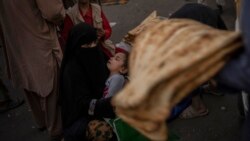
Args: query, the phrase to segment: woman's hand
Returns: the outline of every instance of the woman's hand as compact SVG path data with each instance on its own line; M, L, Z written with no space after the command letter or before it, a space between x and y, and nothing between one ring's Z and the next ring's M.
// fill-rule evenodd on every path
M105 36L105 30L101 29L97 29L97 33L98 39L100 39Z
M96 101L94 113L95 116L105 118L114 118L115 116L115 114L113 110L114 110L112 104L111 106L111 101L112 97L108 97L110 98L103 98Z

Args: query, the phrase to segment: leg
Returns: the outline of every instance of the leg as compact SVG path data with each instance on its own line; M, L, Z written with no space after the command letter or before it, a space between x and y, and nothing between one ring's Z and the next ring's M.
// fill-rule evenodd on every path
M187 119L192 118L204 116L208 114L208 110L205 105L202 99L201 98L201 87L198 88L192 92L192 102L190 106L189 106L181 113L179 117L183 119Z
M42 105L43 98L41 97L37 94L33 92L27 91L29 90L24 90L25 92L25 96L27 100L29 107L31 108L32 114L38 126L38 128L42 128L41 129L46 127L45 119L44 118L45 116L43 104Z
M71 126L63 129L64 140L67 141L80 141L87 140L85 135L86 131L89 121L90 120L84 117L77 119Z
M13 101L10 97L8 90L3 83L1 79L0 80L0 113L5 112L9 110L13 109L19 106L24 103L24 100L18 100L20 99L14 100Z
M55 68L55 69L54 87L51 93L47 96L44 102L45 102L45 119L48 131L50 135L53 140L60 140L62 137L62 124L61 115L61 111L59 107L58 100L59 95L58 84L58 73L59 69L57 68Z
M53 140L57 140L61 139L62 135L61 115L58 103L58 89L57 82L58 84L57 77L57 70L54 71L56 71L55 75L54 88L50 94L46 97L45 98L41 97L37 94L36 93L25 90L25 94L28 102L32 111L32 113L36 122L37 123L39 128L41 129L45 127L48 129L49 134Z
M217 83L214 79L212 79L208 81L208 84L203 86L204 92L210 94L218 96L223 96L224 94L223 93L219 91Z
M45 119L48 131L51 137L55 139L63 137L62 136L62 128L61 113L58 102L58 91L55 87L51 94L49 94L48 98L47 96L45 101L46 105L45 114Z
M197 95L192 98L192 102L191 106L196 110L201 113L207 109L203 101L200 96L201 95Z

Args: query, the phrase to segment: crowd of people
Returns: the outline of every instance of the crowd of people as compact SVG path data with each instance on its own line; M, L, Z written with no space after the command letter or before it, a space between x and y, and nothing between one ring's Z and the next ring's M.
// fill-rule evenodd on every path
M0 15L1 39L5 57L8 76L14 87L21 88L24 92L26 100L32 111L33 116L37 125L40 130L48 130L51 140L58 141L63 139L66 141L96 140L101 141L112 141L117 140L116 134L110 125L105 121L116 117L114 109L111 104L112 97L124 87L129 82L128 71L128 61L131 45L123 41L117 44L113 45L109 39L112 32L109 22L101 8L98 4L91 3L91 0L83 0L73 1L68 3L57 0L30 0L16 1L10 0L6 1L0 0ZM250 83L247 76L249 76L249 46L250 48L249 35L250 31L249 26L250 1L244 0L242 5L241 22L242 33L245 43L245 50L233 58L214 79L220 84L227 87L250 92L248 85ZM206 5L204 0L198 0L199 4L194 3L185 5L175 12L168 18L188 18L219 29L223 30L227 29L224 22L218 13L213 10ZM208 111L200 96L201 92L204 88L204 84L192 92L189 97L185 99L172 110L178 109L177 112L173 112L170 118L174 119L178 116L185 119L208 115ZM8 95L8 90L0 80L0 112L6 111L21 105L24 101L12 100ZM249 117L247 120L244 135L244 141L250 139L248 132L250 125ZM225 2L218 1L218 7L221 13Z

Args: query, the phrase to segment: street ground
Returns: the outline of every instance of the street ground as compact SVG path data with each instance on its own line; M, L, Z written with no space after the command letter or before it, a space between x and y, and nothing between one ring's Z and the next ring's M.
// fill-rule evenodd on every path
M170 129L175 131L179 135L181 136L181 141L236 141L240 139L241 129L241 124L237 103L237 94L227 94L226 92L224 96L216 96L205 94L204 93L203 98L209 110L209 115L204 117L186 120L182 120L178 119L169 124ZM186 1L182 0L131 0L128 4L120 6L119 5L103 7L105 13L110 22L116 24L113 28L113 33L111 38L115 43L119 42L126 33L137 25L154 10L157 10L160 16L167 17L181 6L187 2L196 2L193 0ZM27 105L27 103L13 110L0 114L0 141L50 141L46 131L42 132L38 131L32 117L30 110ZM224 9L222 16L230 30L233 30L234 26L235 14L233 0L227 0L227 4ZM22 99L23 97L22 91L12 88L9 81L5 78L4 81L7 85L10 91L11 96L15 99L17 98ZM215 8L215 2L210 1L209 5L213 8ZM3 64L2 55L0 59L0 64Z

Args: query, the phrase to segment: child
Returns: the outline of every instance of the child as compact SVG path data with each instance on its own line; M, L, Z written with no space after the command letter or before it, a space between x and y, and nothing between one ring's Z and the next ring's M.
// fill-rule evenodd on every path
M117 44L116 45L116 52L114 56L110 58L108 62L107 61L107 66L110 72L110 75L105 84L106 85L104 91L103 98L107 98L112 96L122 89L126 81L126 78L125 78L128 71L128 57L130 50L131 46L125 43L125 42L121 42Z

